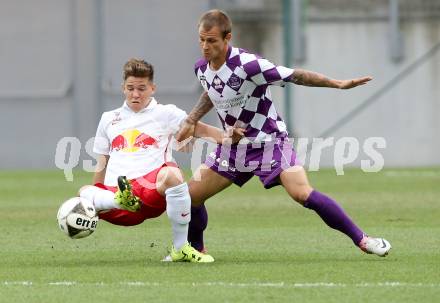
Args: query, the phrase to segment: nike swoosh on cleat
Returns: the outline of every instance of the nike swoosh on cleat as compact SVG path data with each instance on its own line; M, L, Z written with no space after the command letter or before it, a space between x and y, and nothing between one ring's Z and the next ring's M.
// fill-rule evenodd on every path
M183 217L185 217L190 214L188 213L182 213L181 216Z
M382 247L380 248L386 248L386 244L383 239L381 239L382 243Z

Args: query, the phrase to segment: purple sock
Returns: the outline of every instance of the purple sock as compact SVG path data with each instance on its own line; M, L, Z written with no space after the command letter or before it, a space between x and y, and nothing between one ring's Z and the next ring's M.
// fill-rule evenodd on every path
M204 204L198 207L191 207L191 220L189 224L188 236L188 240L194 248L198 250L198 251L202 251L204 248L203 233L207 226L208 220L208 216L206 208Z
M314 189L306 201L304 207L314 210L322 219L328 226L332 228L340 231L350 237L356 246L358 246L363 237L364 233L356 226L344 211L336 202L327 196L315 190Z

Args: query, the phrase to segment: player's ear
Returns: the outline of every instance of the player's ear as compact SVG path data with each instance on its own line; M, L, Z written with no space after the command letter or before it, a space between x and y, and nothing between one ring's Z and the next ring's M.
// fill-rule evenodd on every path
M151 85L152 91L152 96L155 92L156 90L156 86L153 82Z
M232 33L227 33L226 37L225 35L225 41L226 39L228 43L231 41L232 37Z

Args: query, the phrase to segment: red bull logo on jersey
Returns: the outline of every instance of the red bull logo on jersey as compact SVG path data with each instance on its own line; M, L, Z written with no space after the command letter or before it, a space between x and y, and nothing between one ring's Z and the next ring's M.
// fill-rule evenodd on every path
M140 149L146 149L151 146L158 147L158 143L156 139L136 129L130 129L125 131L121 134L115 137L112 142L111 147L112 151L136 152Z

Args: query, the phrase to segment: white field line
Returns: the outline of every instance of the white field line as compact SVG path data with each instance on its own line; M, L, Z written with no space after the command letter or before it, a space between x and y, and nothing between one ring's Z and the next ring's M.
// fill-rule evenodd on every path
M15 285L28 286L32 286L33 284L33 282L29 281L5 281L1 284L6 285Z
M96 282L86 283L88 282L66 281L43 282L23 281L3 281L0 285L7 286L42 286L46 285L53 286L88 286L92 285L97 286L109 286L122 285L134 287L171 287L175 286L194 287L219 287L242 288L326 288L362 287L371 288L394 287L432 288L440 288L440 283L412 283L393 281L380 282L344 283L321 282L309 283L297 283L275 282L259 282L241 283L217 281L213 282L171 283L135 281L128 281L116 283Z
M73 281L61 281L57 282L49 282L48 285L61 286L69 286L77 284L77 282Z

